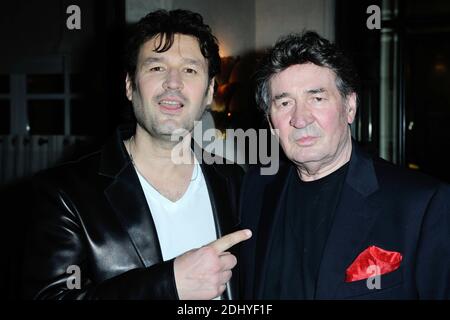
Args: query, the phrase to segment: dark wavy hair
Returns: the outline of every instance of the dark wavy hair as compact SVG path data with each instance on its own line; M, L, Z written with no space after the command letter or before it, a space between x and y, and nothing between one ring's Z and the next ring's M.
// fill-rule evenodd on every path
M270 83L270 79L276 74L286 69L292 65L310 63L331 69L336 74L336 85L343 99L350 94L358 92L359 80L353 64L336 46L312 31L306 31L301 34L290 34L279 39L273 48L268 51L261 61L255 75L256 93L256 101L259 107L266 113L268 112L271 104Z
M125 68L130 77L134 89L135 87L135 76L137 65L137 60L140 48L145 42L159 35L161 40L156 47L156 52L164 52L170 49L173 44L175 34L180 34L192 36L198 39L200 50L202 54L208 61L208 75L210 80L220 72L220 60L218 43L214 35L212 35L210 27L204 23L201 15L187 10L178 9L173 11L159 10L155 11L148 14L137 23L132 30L125 51Z

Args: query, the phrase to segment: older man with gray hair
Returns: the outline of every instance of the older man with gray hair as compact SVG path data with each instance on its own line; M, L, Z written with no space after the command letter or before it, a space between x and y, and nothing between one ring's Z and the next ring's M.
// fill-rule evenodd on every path
M281 165L277 175L267 176L260 175L259 170L249 170L244 181L241 199L242 227L252 229L254 237L243 245L241 255L243 298L265 299L448 299L450 295L450 191L449 186L429 177L397 167L379 158L373 158L361 150L351 137L350 124L354 121L357 108L357 82L356 73L350 61L331 43L313 31L282 37L263 59L257 75L257 102L265 111L271 127L278 137L289 162Z

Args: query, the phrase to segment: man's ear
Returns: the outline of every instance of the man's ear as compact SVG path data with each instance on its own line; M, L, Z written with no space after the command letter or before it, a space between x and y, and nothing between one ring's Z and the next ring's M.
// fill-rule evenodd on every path
M207 89L206 96L206 104L207 106L211 105L211 104L213 100L214 92L215 78L213 77L210 81L210 82Z
M131 79L128 73L127 73L125 81L126 89L126 95L129 101L132 101L133 86L132 85Z
M355 118L357 109L357 94L354 92L346 98L346 102L347 120L348 124L352 124Z

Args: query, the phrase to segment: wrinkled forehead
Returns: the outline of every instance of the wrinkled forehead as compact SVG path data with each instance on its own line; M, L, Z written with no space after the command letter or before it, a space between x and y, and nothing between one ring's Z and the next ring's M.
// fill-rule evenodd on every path
M320 66L310 63L304 64L295 64L273 75L270 79L269 84L271 96L282 93L286 90L300 90L305 92L318 89L319 88L323 88L329 91L337 90L336 79L336 74L329 68Z

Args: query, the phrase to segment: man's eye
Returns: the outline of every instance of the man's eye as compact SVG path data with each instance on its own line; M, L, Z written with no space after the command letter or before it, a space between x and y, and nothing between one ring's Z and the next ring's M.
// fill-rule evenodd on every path
M283 107L287 107L291 105L292 105L292 101L290 100L284 100L286 101L281 101L279 104L279 106Z
M192 74L197 74L197 71L195 69L191 68L185 68L185 73Z
M159 72L163 71L163 67L161 66L155 66L153 67L152 67L148 70L154 72Z
M320 102L324 100L324 98L322 97L313 97L315 103L316 102Z

